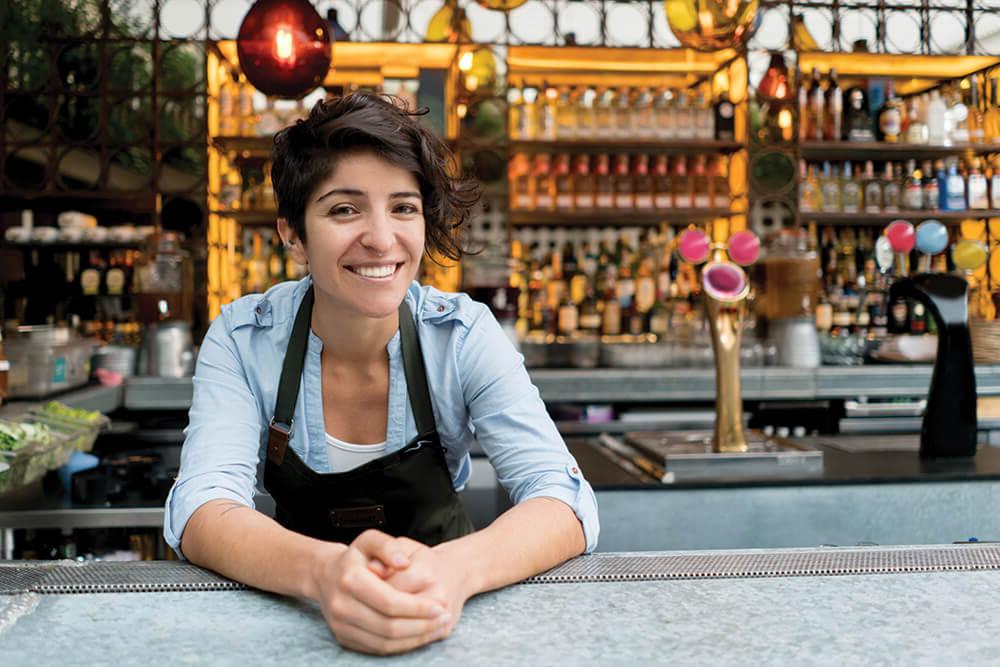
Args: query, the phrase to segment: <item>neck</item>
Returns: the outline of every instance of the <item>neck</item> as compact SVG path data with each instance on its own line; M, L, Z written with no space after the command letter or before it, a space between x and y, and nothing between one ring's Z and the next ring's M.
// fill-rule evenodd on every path
M398 313L394 313L386 318L376 319L359 316L348 317L337 311L336 306L327 300L317 290L311 321L311 329L323 341L323 357L353 365L363 366L383 361L387 358L387 345L398 329Z

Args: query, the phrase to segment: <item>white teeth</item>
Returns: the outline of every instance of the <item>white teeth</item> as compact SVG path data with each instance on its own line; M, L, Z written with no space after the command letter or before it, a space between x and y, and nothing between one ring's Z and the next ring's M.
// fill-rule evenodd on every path
M356 273L365 277L374 278L384 278L393 274L396 269L396 264L391 265L360 267L351 267L351 270Z

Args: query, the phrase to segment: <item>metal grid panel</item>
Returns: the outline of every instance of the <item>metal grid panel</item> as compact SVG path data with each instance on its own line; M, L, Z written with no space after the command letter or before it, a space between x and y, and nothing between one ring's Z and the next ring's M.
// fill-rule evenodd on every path
M594 555L570 561L546 573L528 579L525 583L580 583L712 578L753 578L799 576L822 576L982 570L1000 569L1000 546L982 546L896 549L882 548L747 552L667 555Z
M8 594L28 592L43 594L155 592L238 590L246 587L208 571L183 562L154 562L110 563L99 562L82 564L23 565L0 567L0 594Z

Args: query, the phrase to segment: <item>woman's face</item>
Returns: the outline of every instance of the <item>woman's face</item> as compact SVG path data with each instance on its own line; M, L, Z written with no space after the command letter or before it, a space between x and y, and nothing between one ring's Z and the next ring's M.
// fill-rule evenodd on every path
M316 289L340 308L369 318L384 318L396 312L412 280L416 277L424 248L425 224L419 185L414 175L369 151L350 153L339 158L331 174L314 190L305 212L306 241L305 253Z

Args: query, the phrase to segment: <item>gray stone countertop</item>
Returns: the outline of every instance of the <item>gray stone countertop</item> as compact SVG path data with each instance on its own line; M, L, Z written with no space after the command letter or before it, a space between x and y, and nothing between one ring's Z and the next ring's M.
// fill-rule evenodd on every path
M68 664L81 665L322 665L326 664L473 665L824 664L996 664L1000 652L1000 633L996 632L1000 609L1000 569L892 574L699 579L597 583L520 584L470 600L452 637L407 655L385 659L340 650L314 604L250 590L232 591L53 595L32 593L0 596L0 663L6 667Z

